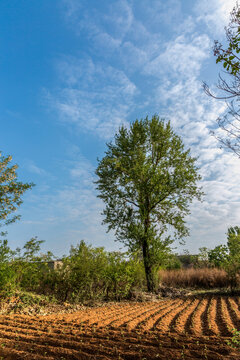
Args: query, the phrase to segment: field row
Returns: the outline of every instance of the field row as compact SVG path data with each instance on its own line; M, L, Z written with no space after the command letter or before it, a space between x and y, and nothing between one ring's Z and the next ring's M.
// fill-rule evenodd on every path
M225 341L231 333L230 328L239 326L240 314L240 305L237 298L226 297L190 298L144 303L126 303L114 304L96 308L90 308L71 314L61 314L45 316L37 316L33 317L21 315L0 316L0 356L4 359L128 359L203 359L239 359L239 353L227 346Z
M186 299L164 300L165 301L142 303L129 303L116 305L100 308L90 309L70 315L49 316L48 318L57 322L58 326L64 326L69 322L79 327L92 326L100 327L123 328L130 330L138 329L143 331L156 330L162 333L169 333L189 334L199 336L205 335L208 336L214 335L219 336L231 336L231 330L234 328L240 329L240 305L238 297L209 296L211 297L190 297Z

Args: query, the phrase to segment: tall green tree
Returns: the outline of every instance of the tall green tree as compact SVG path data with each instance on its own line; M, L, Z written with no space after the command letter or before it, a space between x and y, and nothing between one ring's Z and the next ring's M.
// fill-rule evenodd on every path
M173 238L183 238L189 234L184 218L189 212L189 204L193 198L201 199L202 193L197 183L200 179L196 165L196 159L190 156L190 150L185 150L181 139L173 131L169 122L166 123L155 114L150 121L147 117L141 120L137 120L132 123L129 130L123 125L116 134L113 142L107 144L107 150L102 160L98 160L98 166L96 170L98 195L106 204L103 214L105 218L103 222L108 224L108 230L115 230L116 239L124 243L132 252L141 250L145 269L148 291L153 291L155 287L154 280L154 268L160 264L169 251Z
M17 175L16 171L18 167L16 164L11 166L10 165L12 158L11 156L4 157L0 152L0 225L6 225L15 221L21 217L15 215L11 216L12 213L15 212L22 202L22 196L25 191L33 187L33 183L23 183L17 180Z

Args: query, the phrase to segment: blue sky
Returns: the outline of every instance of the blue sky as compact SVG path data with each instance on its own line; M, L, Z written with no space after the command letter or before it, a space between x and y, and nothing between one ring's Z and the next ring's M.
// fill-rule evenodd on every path
M229 13L235 4L235 0L157 0L133 0L107 1L61 0L55 1L1 0L0 5L0 110L1 117L0 148L4 155L11 154L14 162L19 165L19 178L23 181L33 181L37 186L24 196L24 202L20 209L21 221L7 227L9 243L14 248L22 245L34 235L45 241L43 250L51 250L57 257L68 253L71 244L76 245L82 238L95 246L104 246L110 250L121 248L121 244L114 242L114 233L107 234L100 215L103 205L97 197L93 182L97 159L103 157L106 142L110 141L120 125L156 113L163 118L170 119L175 130L182 138L186 146L191 148L192 154L199 157L198 163L203 179L201 183L206 194L203 203L195 202L191 205L191 215L186 219L190 230L190 237L186 239L186 248L195 253L200 246L212 247L225 242L227 227L231 225L240 225L240 184L239 160L231 153L219 149L219 145L209 132L216 127L215 119L225 110L225 104L212 100L204 94L201 84L205 80L214 89L220 67L215 64L212 49L214 39L224 40L224 27L228 22Z

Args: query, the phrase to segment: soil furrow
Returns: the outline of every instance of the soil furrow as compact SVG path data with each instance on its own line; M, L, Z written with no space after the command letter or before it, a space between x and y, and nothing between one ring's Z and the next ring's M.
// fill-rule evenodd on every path
M217 315L216 313L217 309L217 301L216 297L212 297L211 302L209 307L208 320L208 327L210 331L210 335L215 335L219 336L220 335L220 331L218 326L217 323L216 319Z
M220 333L221 336L229 336L232 334L229 332L228 325L227 323L226 323L224 315L222 306L222 302L221 297L217 297L216 314L216 320Z
M189 300L189 299L185 301L183 300L174 306L168 311L164 314L155 322L154 327L154 328L159 330L164 333L164 332L166 333L170 332L170 330L169 326L172 320L178 312L185 308L191 300Z
M226 302L227 308L229 314L233 325L235 329L240 329L240 319L237 314L237 312L236 312L234 307L233 307L231 302L230 299L231 298L226 298Z
M233 324L232 319L228 310L226 299L226 297L221 297L221 301L222 313L223 320L226 325L226 330L227 328L226 335L227 336L231 336L232 332L232 331L234 328L234 322Z
M211 299L213 298L209 297L208 298L206 304L206 306L200 317L202 333L202 335L204 335L208 336L213 335L213 334L210 328L209 327L209 320L208 318L210 309Z
M169 301L168 305L164 304L157 306L149 311L149 310L142 312L141 314L134 318L127 321L124 325L129 330L136 329L134 328L140 329L142 324L146 322L149 319L159 313L164 309L176 302L172 301Z
M153 316L148 319L141 325L141 329L144 331L148 331L150 330L157 329L159 324L165 316L175 308L179 306L183 303L183 300L177 300L177 301L173 303L169 306L169 305L166 306L156 313L157 314Z
M148 360L152 359L171 360L182 359L189 360L198 359L239 360L239 353L226 345L226 337L232 335L229 330L231 326L238 327L240 319L239 301L231 297L210 296L205 297L168 300L163 300L158 302L109 304L109 306L81 310L73 314L63 314L47 316L30 316L20 315L0 316L0 359L51 360L71 360L75 359L86 360L108 360L123 359L127 360L144 359ZM192 334L199 334L198 338ZM213 335L208 337L201 335Z
M82 359L82 355L86 358L90 358L97 355L99 359L101 356L107 356L113 352L113 350L116 346L116 342L112 341L108 345L104 338L103 341L103 345L101 341L99 344L99 339L90 338L87 343L85 338L78 342L65 340L53 339L49 337L45 338L38 336L23 336L18 334L17 337L12 334L5 333L1 331L0 334L0 342L2 338L6 343L6 340L11 341L11 339L14 343L15 348L24 349L25 351L29 351L34 352L34 349L42 351L40 352L52 355L57 354L68 358L77 359ZM124 343L118 343L117 348L121 348Z
M188 299L188 300L184 302L182 307L179 308L181 309L176 309L170 313L165 317L164 322L164 327L168 327L169 330L168 331L172 332L176 332L175 328L176 324L176 323L181 315L187 310L189 306L193 303L194 299Z
M177 300L171 300L173 301L169 301L169 302L166 306L166 302L164 306L163 305L157 309L157 311L150 314L148 312L148 316L144 317L142 317L135 328L138 329L143 329L146 324L148 323L147 327L148 325L149 327L149 323L152 322L153 319L155 319L159 318L159 313L161 317L164 310L167 309L169 310L170 306L171 308L179 301ZM147 330L146 327L145 330ZM154 322L155 324L155 321Z
M203 297L198 306L195 312L194 316L192 320L192 327L191 327L193 334L195 334L197 336L201 336L203 331L202 326L201 317L204 312L206 308L207 303L207 299L204 297Z
M234 302L234 298L230 297L228 299L234 312L236 313L236 316L239 320L240 318L240 310L237 305L235 301Z
M191 316L191 315L194 311L199 301L199 300L195 298L189 305L181 314L179 312L179 317L176 319L175 324L175 331L179 333L185 333L186 329L186 325L188 320Z
M148 311L154 309L157 305L157 303L153 303L155 304L150 304L144 305L140 308L127 312L123 311L125 312L120 316L118 318L110 319L106 321L101 325L103 326L108 326L110 325L114 327L117 327L121 326L129 321L136 318L144 312L146 313Z
M190 334L194 333L192 331L192 325L193 319L197 310L199 306L200 302L199 298L196 299L196 303L195 307L189 315L186 321L184 329L183 333L184 332L186 334Z
M240 304L239 297L234 297L233 299L235 302L237 306L239 311L240 311Z

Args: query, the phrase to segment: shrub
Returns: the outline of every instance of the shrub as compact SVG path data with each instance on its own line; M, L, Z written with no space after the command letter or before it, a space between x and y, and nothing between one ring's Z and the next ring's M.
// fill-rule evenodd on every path
M108 253L108 263L104 274L104 278L106 285L106 299L113 298L118 300L129 297L134 288L140 288L144 287L145 280L144 282L145 276L144 269L142 263L133 258L129 259L125 256L127 255L119 252Z
M127 255L119 252L106 252L103 247L94 248L83 241L78 245L71 248L70 255L63 260L63 266L55 272L56 276L55 281L55 295L63 299L76 302L88 300L105 299L112 299L119 300L124 298L128 298L135 287L140 288L145 287L145 278L144 269L141 261L133 258L128 258Z

